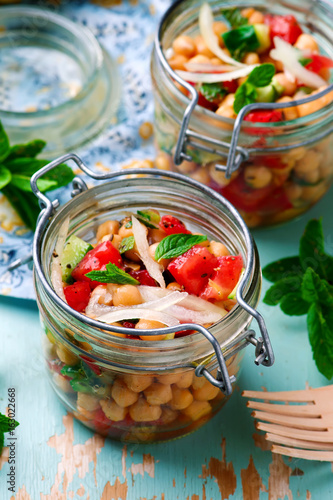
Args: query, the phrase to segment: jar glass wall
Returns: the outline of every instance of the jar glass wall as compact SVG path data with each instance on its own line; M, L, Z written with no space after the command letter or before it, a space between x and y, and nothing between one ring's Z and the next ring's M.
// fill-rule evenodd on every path
M308 209L322 197L331 185L333 174L333 109L331 105L333 91L311 103L300 105L298 109L298 118L282 122L258 124L247 122L242 125L238 145L248 150L248 158L228 181L223 173L214 167L226 163L224 158L212 151L208 152L188 144L185 151L192 157L192 161L184 161L178 166L174 165L173 159L185 110L189 103L189 99L174 82L161 63L155 46L152 58L151 68L155 102L155 134L156 146L160 153L169 158L171 169L186 174L223 194L240 212L250 227L273 225L294 218ZM303 31L313 33L324 54L333 59L332 28L333 7L320 2L308 4L294 1L287 5L277 2L272 5L265 2L229 2L227 6L252 7L258 10L275 14L293 14L302 26ZM164 52L171 47L173 40L182 33L193 35L198 34L198 14L202 2L186 0L173 5L161 23L161 45ZM209 110L197 105L191 116L188 129L197 134L196 144L213 147L199 138L205 136L212 140L230 144L234 120L220 116ZM210 1L216 20L222 19L220 2ZM225 153L227 149L214 145L214 149Z
M132 442L158 441L176 438L193 431L215 415L228 399L204 377L195 377L194 370L198 363L203 363L215 376L217 364L212 345L205 337L198 333L169 340L150 342L119 337L100 328L93 327L79 320L56 303L35 272L35 284L43 331L43 348L51 383L64 404L85 425L114 439ZM93 242L97 228L104 220L121 218L130 211L153 207L166 214L172 214L179 217L194 231L205 232L208 237L220 240L234 253L241 253L245 263L249 257L244 234L231 213L223 212L221 205L198 189L175 180L154 179L154 190L150 189L153 181L147 178L137 178L100 185L83 193L67 204L52 220L40 244L42 253L42 268L50 284L50 264L59 228L66 217L70 217L70 234L75 234L87 241ZM244 338L252 317L237 304L221 321L209 328L223 349L230 376L239 373L242 351L232 354L235 347L245 347ZM258 255L255 250L250 277L245 294L246 301L255 308L259 299L261 280Z

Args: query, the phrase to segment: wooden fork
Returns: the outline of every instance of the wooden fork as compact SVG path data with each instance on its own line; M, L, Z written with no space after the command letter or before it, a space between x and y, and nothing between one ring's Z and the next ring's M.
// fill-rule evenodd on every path
M247 406L253 409L252 416L265 422L256 422L256 428L267 432L265 437L272 445L271 452L303 459L333 462L333 385L319 388L295 391L274 392L252 391L245 391L241 394L247 398L264 400L265 402L249 400ZM269 403L265 401L273 401L276 403Z

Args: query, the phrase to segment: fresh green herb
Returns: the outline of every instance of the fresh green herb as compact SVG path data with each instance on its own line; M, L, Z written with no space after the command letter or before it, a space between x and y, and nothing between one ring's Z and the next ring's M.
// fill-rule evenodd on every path
M75 392L83 392L87 394L92 394L96 396L105 397L107 392L107 386L102 382L97 374L85 363L82 360L79 364L73 367L66 365L61 369L61 374L70 378L70 384L72 388Z
M302 86L298 88L298 91L300 91L307 95L311 94L313 91L314 90L310 87L304 86Z
M115 264L110 263L106 265L106 271L92 271L84 275L92 280L104 283L125 284L138 285L139 281L135 279L124 271L116 266Z
M20 424L15 420L10 418L0 413L0 455L1 455L4 444L4 434L6 433L10 433L10 435L14 435L13 434L14 429Z
M221 83L203 83L200 87L200 92L203 96L204 98L210 102L214 102L220 100L225 96L227 92L226 90Z
M301 58L300 57L299 62L302 66L307 66L305 65L309 64L313 62L313 59L309 58Z
M130 220L126 222L125 227L125 228L130 229L128 228L132 228L132 221Z
M135 241L134 236L130 236L130 237L123 238L119 246L119 251L121 254L125 253L125 252L133 249L135 244Z
M158 245L155 252L155 259L158 261L162 259L166 259L178 257L186 252L195 245L207 241L207 236L178 233L170 235L164 238Z
M24 222L29 228L34 229L40 212L40 209L37 198L33 195L30 185L30 178L35 172L50 162L48 160L38 159L34 158L42 151L46 144L43 140L36 140L26 144L22 144L11 147L6 133L0 121L0 190L8 200ZM73 180L74 176L72 169L66 165L62 165L45 174L37 183L39 188L42 192L53 190L66 185Z
M247 105L256 102L258 94L257 89L268 87L272 82L273 77L275 73L275 68L273 64L269 63L265 63L261 65L254 68L250 74L247 80L241 85L238 88L235 95L235 99L233 107L235 112L239 113L242 108ZM272 98L275 98L274 88L272 88L273 92Z
M281 310L288 315L302 315L307 314L307 323L310 343L312 348L313 357L319 371L328 379L333 378L333 257L325 253L322 221L313 219L307 224L299 246L299 256L286 258L270 264L263 269L263 274L265 278L274 283L265 294L264 303L271 305L280 304Z
M235 28L248 24L248 19L242 16L240 9L236 8L231 8L229 9L225 9L221 11L224 18L228 21L229 25L233 28Z
M253 52L259 48L260 44L253 25L246 25L236 28L222 34L223 41L227 49L229 50L232 57L237 60L241 60L247 52Z

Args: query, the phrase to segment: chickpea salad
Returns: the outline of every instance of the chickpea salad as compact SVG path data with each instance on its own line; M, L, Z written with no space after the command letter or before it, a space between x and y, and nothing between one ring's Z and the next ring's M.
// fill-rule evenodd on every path
M210 6L205 2L200 9L199 20L200 35L194 37L183 34L178 36L166 53L169 64L181 78L197 88L199 95L199 105L214 112L222 117L234 119L244 106L256 102L291 102L319 92L327 88L333 63L331 59L319 53L320 49L316 40L311 34L305 33L293 15L283 15L265 14L253 8L238 9L234 8L221 10L223 21L215 20ZM295 119L317 111L333 101L332 92L312 102L288 108L269 110L256 110L249 112L244 119L251 122L276 122ZM187 95L187 90L179 85L180 90Z
M242 276L243 260L241 255L233 256L223 243L211 240L206 235L190 232L182 221L171 215L161 215L157 210L147 209L127 216L121 221L107 220L98 227L96 235L97 243L93 245L74 235L67 238L69 220L65 221L60 229L51 266L51 280L56 293L75 310L107 324L129 328L129 335L116 333L112 335L147 340L163 340L188 335L192 331L181 331L176 333L153 336L132 336L130 330L160 329L187 323L196 323L208 327L219 321L234 307L237 285Z

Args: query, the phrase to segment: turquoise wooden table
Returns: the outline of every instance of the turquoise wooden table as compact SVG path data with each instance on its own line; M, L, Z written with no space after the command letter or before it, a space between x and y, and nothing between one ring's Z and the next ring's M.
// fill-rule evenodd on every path
M7 462L8 450L4 450L0 463L0 500L7 500L177 500L208 500L213 499L276 500L280 499L323 500L333 499L333 475L332 464L284 458L272 454L267 448L262 436L255 429L253 420L240 393L245 389L287 390L321 386L328 383L316 370L308 343L305 317L293 318L284 316L279 309L261 305L260 310L266 319L276 355L275 366L268 368L254 366L252 347L247 348L242 372L236 389L229 403L210 423L188 437L164 444L146 445L128 445L103 439L89 431L67 414L48 385L41 356L39 322L37 308L34 302L0 297L1 362L0 367L0 412L7 407L8 388L15 388L17 416L20 425L16 431L16 493L8 492L7 475L10 467ZM297 254L297 243L308 219L324 215L327 250L333 254L333 242L332 189L319 204L301 219L276 229L259 231L255 235L263 265L279 257ZM269 286L264 281L264 290Z

